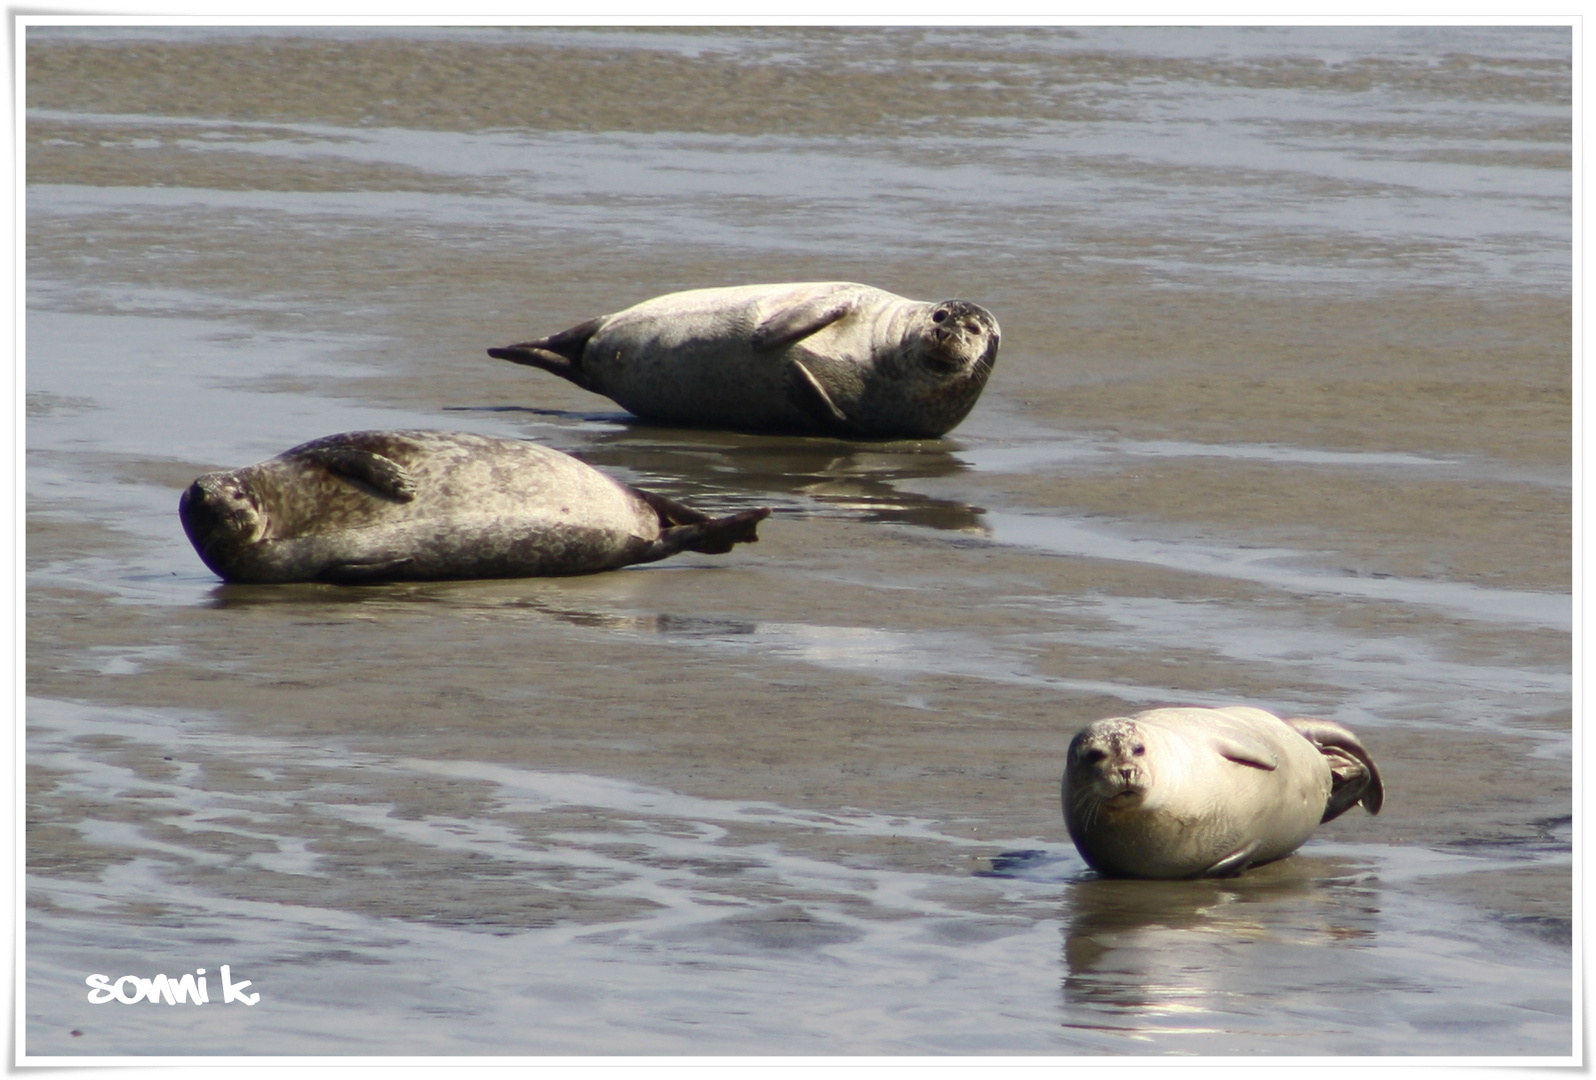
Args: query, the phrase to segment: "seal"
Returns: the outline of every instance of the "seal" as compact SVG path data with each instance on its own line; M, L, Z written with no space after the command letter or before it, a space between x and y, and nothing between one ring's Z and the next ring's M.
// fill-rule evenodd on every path
M403 430L349 432L307 442L258 465L200 476L182 495L178 511L185 531L205 565L229 583L319 582L347 583L582 574L659 560L685 550L720 555L738 543L757 542L756 525L770 514L768 507L716 519L662 497L620 484L572 456L532 442L452 432Z
M1162 708L1091 723L1072 739L1062 783L1063 810L1070 836L1087 864L1105 875L1144 878L1224 877L1288 855L1299 847L1320 823L1334 819L1359 802L1370 813L1379 813L1383 800L1383 785L1372 757L1353 733L1334 721L1308 718L1283 719L1260 709L1238 706L1223 708Z
M970 412L986 383L997 355L1001 330L991 313L968 301L920 302L854 282L754 285L696 290L665 295L535 341L487 350L490 356L544 369L610 399L641 418L670 423L751 431L874 437L937 437L952 429Z

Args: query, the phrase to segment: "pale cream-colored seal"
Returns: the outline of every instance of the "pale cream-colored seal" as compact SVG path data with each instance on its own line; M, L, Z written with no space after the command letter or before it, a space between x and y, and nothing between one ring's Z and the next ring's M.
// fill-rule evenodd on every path
M634 489L557 450L520 440L438 431L365 431L330 436L301 445L258 465L200 476L183 494L178 511L188 537L207 566L227 581L250 583L317 581L341 583L580 574L658 560L682 551L725 553L735 544L757 541L756 524L771 513L767 507L716 519L662 497Z
M979 397L995 362L1000 336L998 322L987 310L967 301L920 302L854 282L820 282L703 289L665 295L538 340L488 351L490 356L542 368L611 399L639 417L665 422L760 432L790 432L877 437L936 437L962 422Z
M1320 823L1335 818L1357 803L1377 814L1383 801L1383 786L1374 761L1353 732L1332 721L1304 718L1283 719L1259 709L1238 706L1225 708L1164 708L1093 722L1073 738L1062 783L1063 811L1071 838L1087 863L1106 875L1149 878L1229 876L1296 851Z

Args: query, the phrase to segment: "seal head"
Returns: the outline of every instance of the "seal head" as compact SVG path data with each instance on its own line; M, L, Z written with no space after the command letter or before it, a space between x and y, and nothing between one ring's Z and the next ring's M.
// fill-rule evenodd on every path
M226 576L219 567L227 565L226 550L252 544L266 536L269 522L256 496L242 476L236 473L213 473L200 477L180 496L179 515L186 534L204 563L220 576Z

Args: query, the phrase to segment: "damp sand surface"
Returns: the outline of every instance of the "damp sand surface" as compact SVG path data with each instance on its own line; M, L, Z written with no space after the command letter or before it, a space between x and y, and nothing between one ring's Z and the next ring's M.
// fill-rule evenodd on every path
M1571 1050L1570 41L1567 29L548 30L32 28L27 33L27 894L25 1048L29 1055L711 1054L1568 1056ZM174 514L179 491L202 471L245 465L327 433L373 427L449 428L537 440L712 513L772 505L758 544L590 577L342 588L222 586L194 557ZM490 360L484 353L677 288L782 280L862 280L915 298L967 297L997 314L1004 341L992 382L968 421L942 440L861 442L654 427L547 374ZM1090 719L1175 704L1244 704L1343 721L1364 736L1387 779L1385 811L1338 818L1293 857L1219 883L1097 880L1068 843L1056 790L1070 736ZM208 1006L89 1005L86 975L180 975L205 967ZM220 965L262 998L221 1005Z

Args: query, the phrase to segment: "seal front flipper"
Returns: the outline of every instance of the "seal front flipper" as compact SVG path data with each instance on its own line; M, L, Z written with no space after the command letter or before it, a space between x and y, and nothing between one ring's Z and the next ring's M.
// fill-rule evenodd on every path
M338 585L375 584L395 581L401 576L400 571L414 560L408 556L384 561L335 563L328 566L315 576L315 580Z
M492 357L539 368L562 377L585 389L589 389L581 364L582 356L589 341L607 320L606 316L600 316L545 338L501 348L491 348L486 351Z
M753 331L750 344L757 351L771 351L783 348L813 334L839 320L854 309L854 299L827 302L824 297L784 309L764 319Z
M1243 847L1225 856L1195 876L1202 877L1229 877L1238 875L1250 865L1253 856L1261 844L1258 840L1254 840Z
M1286 723L1303 735L1326 757L1332 776L1332 788L1321 823L1333 820L1360 802L1370 814L1378 814L1383 804L1383 783L1372 756L1353 732L1338 723L1324 719L1296 717L1286 719Z
M792 360L788 374L788 393L790 402L807 415L823 430L845 431L851 428L847 417L833 401L821 383L801 361Z
M400 502L411 502L416 496L415 483L407 469L391 459L375 452L344 446L317 446L304 452L306 458L333 473L371 488L384 497Z
M1233 733L1215 733L1210 736L1210 746L1221 756L1235 763L1268 771L1272 771L1278 768L1279 762L1276 756L1261 742Z

